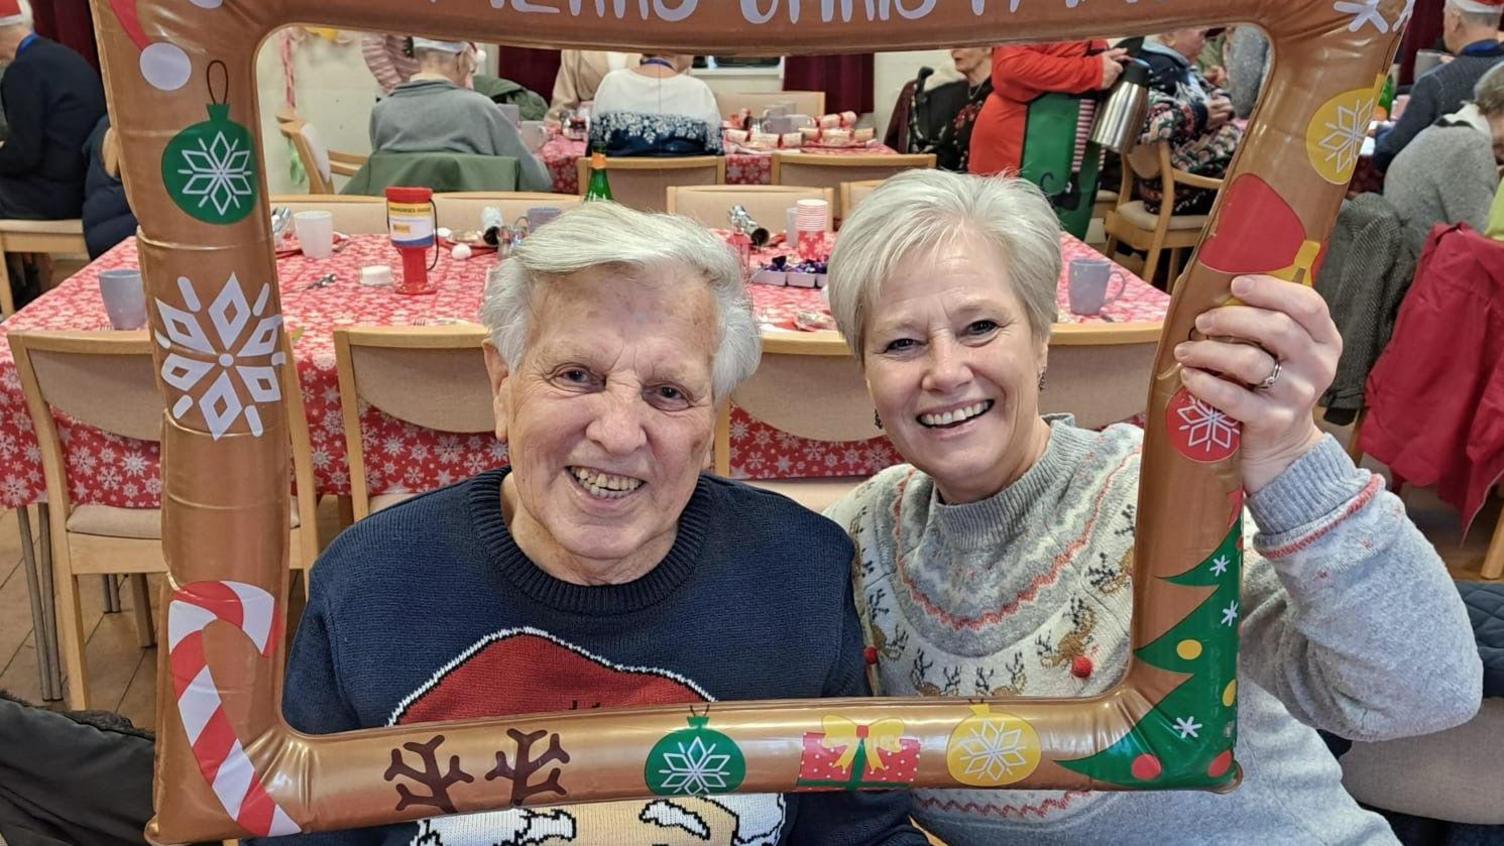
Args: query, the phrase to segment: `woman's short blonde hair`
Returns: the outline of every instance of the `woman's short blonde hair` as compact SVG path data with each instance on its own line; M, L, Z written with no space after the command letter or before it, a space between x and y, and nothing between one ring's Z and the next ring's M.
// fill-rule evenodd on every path
M1004 258L1005 266L999 269L1023 302L1033 337L1047 341L1056 317L1056 292L1061 271L1060 230L1053 208L1035 184L1012 177L980 177L934 170L913 170L891 177L864 199L859 207L844 221L827 270L832 314L858 360L863 358L867 316L881 288L907 257L962 240L980 240L995 245Z

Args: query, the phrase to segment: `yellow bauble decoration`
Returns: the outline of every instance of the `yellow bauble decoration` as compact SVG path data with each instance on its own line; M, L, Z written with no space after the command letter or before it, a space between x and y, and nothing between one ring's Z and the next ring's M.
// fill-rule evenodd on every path
M1014 715L991 711L987 704L971 705L972 716L962 721L952 733L947 743L946 762L950 774L960 782L980 787L998 787L1021 781L1033 773L1041 761L1041 748L1037 732L1029 723Z

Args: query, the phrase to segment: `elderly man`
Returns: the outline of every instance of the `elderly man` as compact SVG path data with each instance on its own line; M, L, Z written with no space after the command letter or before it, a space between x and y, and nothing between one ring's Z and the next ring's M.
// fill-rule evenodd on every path
M524 144L517 129L488 97L467 87L476 67L474 47L468 43L413 38L413 46L420 70L407 82L395 87L389 97L376 105L370 117L370 138L373 151L401 153L445 152L513 157L518 162L518 189L526 191L551 191L553 184L544 165Z
M0 218L59 219L78 218L82 204L86 165L83 146L107 107L99 75L75 51L33 33L29 12L16 0L0 0L0 62L7 65L0 88L9 135L0 150Z
M507 444L512 464L375 514L342 534L313 569L312 596L291 651L283 710L292 727L318 733L419 722L568 710L763 698L861 696L870 690L848 573L854 550L839 527L779 496L700 474L714 433L715 409L759 364L758 330L743 291L739 262L715 236L683 219L597 202L566 213L538 231L493 274L484 309L497 436ZM449 846L490 844L925 844L925 838L907 823L908 797L902 792L683 797L507 811L305 838L297 843Z
M1206 28L1178 30L1146 38L1138 57L1150 66L1150 104L1141 143L1169 142L1172 162L1176 168L1204 176L1221 179L1229 166L1243 134L1233 121L1232 100L1203 76L1194 63L1206 45ZM1214 190L1181 188L1173 199L1173 214L1200 214L1209 210L1217 195ZM1136 191L1150 213L1158 213L1163 198L1158 178L1138 181Z
M1418 78L1411 89L1411 99L1396 124L1376 140L1374 163L1381 171L1386 170L1398 154L1422 131L1444 116L1456 112L1472 95L1474 88L1485 73L1504 58L1504 46L1497 40L1504 0L1447 0L1443 12L1443 40L1447 49L1455 58Z

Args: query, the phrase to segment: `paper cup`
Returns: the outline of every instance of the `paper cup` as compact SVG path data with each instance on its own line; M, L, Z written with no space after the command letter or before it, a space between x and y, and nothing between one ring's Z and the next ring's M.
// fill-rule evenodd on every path
M138 269L103 270L99 276L100 293L112 327L117 330L132 330L142 328L146 323L146 306L142 276Z
M324 210L298 211L294 216L295 227L301 250L305 256L315 259L328 258L332 253L334 231L332 213Z
M818 199L802 199L797 202L797 228L804 232L822 232L826 230L829 217L829 207L826 201Z

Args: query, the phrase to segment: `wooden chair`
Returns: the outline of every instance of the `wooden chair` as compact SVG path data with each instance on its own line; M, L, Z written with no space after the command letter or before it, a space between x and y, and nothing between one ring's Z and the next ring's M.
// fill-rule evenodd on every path
M284 109L277 114L278 130L292 142L309 180L309 194L335 194L333 175L349 177L354 175L367 160L368 156L346 153L329 149L315 128L292 112Z
M881 180L900 172L911 169L933 169L937 158L934 154L874 154L852 155L788 152L774 152L771 182L775 185L794 185L839 188L842 182ZM837 218L845 216L844 206L837 206L834 213Z
M138 639L143 647L154 643L155 633L145 574L166 571L162 553L161 509L128 509L96 504L72 505L66 475L66 456L53 416L54 409L85 425L129 438L157 441L161 438L165 405L158 387L149 334L143 330L128 332L12 332L9 338L41 453L52 518L49 525L62 655L67 675L67 702L75 710L89 707L88 681L78 579L88 576L131 574ZM292 500L290 558L293 567L307 569L318 555L316 500L308 430L294 366L280 367L281 390L287 401L294 473L299 495ZM291 351L284 336L283 351Z
M320 194L314 195L293 194L289 195L274 195L268 200L271 208L286 207L295 212L321 210L332 212L334 230L344 234L385 234L389 232L386 214L386 203L383 198L364 196L345 196L333 194Z
M1146 411L1150 376L1162 327L1158 322L1119 324L1055 324L1051 337L1045 387L1039 398L1040 410L1046 413L1070 412L1081 427L1096 428L1127 419Z
M726 162L724 156L694 156L690 157L607 157L607 171L613 197L617 202L639 210L661 212L666 210L666 191L671 186L694 185L720 185L725 183ZM577 162L579 192L582 197L587 189L590 173L590 158L582 156Z
M751 217L771 233L783 232L787 224L786 210L802 199L822 199L834 208L833 191L829 188L815 188L792 186L725 185L721 186L676 186L667 189L667 212L691 217L706 227L725 229L730 226L729 212L734 205L742 205Z
M843 216L847 216L879 186L886 180L872 179L840 183L839 198Z
M793 105L793 113L817 118L825 114L826 97L824 91L793 90L773 92L717 92L715 96L722 116L732 116L744 108L750 109L753 115L760 117L768 107L781 103L787 103Z
M506 223L512 223L518 218L525 215L530 208L551 206L564 211L579 205L582 200L580 195L539 192L489 192L477 191L436 193L433 198L439 226L457 230L474 230L480 228L482 210L487 207L498 207Z
M49 220L0 219L0 319L15 313L14 299L9 275L3 253L38 253L52 255L88 255L81 219Z
M732 394L731 401L756 420L800 438L829 442L863 441L883 434L875 425L872 406L858 362L837 332L829 331L785 337L764 337L762 360L756 372ZM753 486L778 492L819 513L858 486L864 478L831 479L779 480L752 481ZM715 473L730 477L730 408L724 404L719 413L713 448Z
M388 415L413 425L442 432L467 434L495 432L490 383L483 357L484 328L473 323L425 327L354 327L334 329L334 338L344 429L351 480L353 517L358 520L423 492L393 493L369 496L360 425L361 404L372 405Z
M1107 212L1105 226L1107 236L1106 255L1112 259L1120 242L1147 253L1141 277L1153 284L1163 250L1172 249L1172 266L1169 271L1167 289L1172 289L1176 273L1174 254L1192 249L1196 246L1209 219L1209 215L1175 215L1171 214L1177 186L1220 190L1224 180L1195 175L1172 167L1168 141L1141 146L1125 157L1117 207ZM1135 173L1146 180L1159 176L1163 201L1157 214L1148 212L1142 200L1133 200Z

